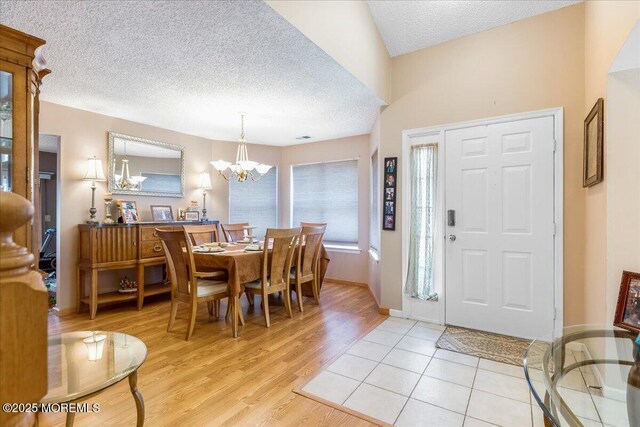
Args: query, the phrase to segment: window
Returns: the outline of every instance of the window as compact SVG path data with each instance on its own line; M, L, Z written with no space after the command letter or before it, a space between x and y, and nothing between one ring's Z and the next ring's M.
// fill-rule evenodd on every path
M244 182L230 181L229 190L229 223L237 223L248 222L250 225L258 227L254 230L254 235L262 240L265 235L267 228L273 228L277 227L277 168L273 167L258 181L253 181L250 179Z
M404 293L413 297L425 300L438 298L434 288L433 274L434 270L434 247L436 194L437 188L437 145L430 144L411 147L410 171L411 175L411 214L409 252L409 262L407 278Z
M324 240L329 243L358 245L358 160L352 160L340 161L292 166L292 225L297 226L302 222L318 222L327 223Z
M370 248L376 252L379 252L380 244L380 219L381 213L379 207L379 187L378 156L378 151L376 150L371 157L371 192L370 215Z

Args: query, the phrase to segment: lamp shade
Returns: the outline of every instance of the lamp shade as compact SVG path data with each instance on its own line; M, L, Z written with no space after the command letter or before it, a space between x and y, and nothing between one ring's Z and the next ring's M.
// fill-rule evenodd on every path
M272 166L263 164L258 164L255 168L257 172L261 174L261 175L266 173L270 170Z
M205 190L213 188L211 186L211 181L209 173L205 172L204 172L199 175L199 179L197 188Z
M104 174L102 165L102 161L94 156L93 158L89 158L87 164L87 171L84 180L97 181L105 181L106 179Z
M250 171L254 169L258 164L257 162L248 160L241 160L237 162L244 171Z
M210 162L216 170L221 171L225 170L225 169L231 165L231 163L223 160L217 160L219 161L214 161Z

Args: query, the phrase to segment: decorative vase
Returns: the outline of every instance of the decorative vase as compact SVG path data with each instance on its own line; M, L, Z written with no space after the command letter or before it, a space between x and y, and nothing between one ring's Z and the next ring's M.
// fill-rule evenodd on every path
M111 215L112 207L111 209L113 199L111 193L105 193L104 196L105 213L105 217L103 221L103 224L108 225L112 225L116 222L112 219Z

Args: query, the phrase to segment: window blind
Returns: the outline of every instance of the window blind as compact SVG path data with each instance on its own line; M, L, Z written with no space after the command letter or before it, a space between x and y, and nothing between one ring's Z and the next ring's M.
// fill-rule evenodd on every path
M370 215L370 248L376 251L379 251L380 243L380 219L382 214L379 205L379 183L378 160L378 151L375 151L371 158L371 192Z
M327 224L324 240L328 242L347 244L358 244L358 160L353 160L331 162L292 166L292 225L297 226L302 222L322 222Z
M236 223L248 222L252 226L258 227L254 230L254 235L262 240L266 233L267 228L277 228L277 168L273 167L258 181L253 181L250 179L244 182L230 181L229 190L229 223Z

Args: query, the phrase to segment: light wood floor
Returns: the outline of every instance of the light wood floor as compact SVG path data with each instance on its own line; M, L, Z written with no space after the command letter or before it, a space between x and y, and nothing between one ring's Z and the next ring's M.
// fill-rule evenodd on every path
M153 300L138 312L132 304L101 308L95 320L91 321L86 313L62 318L51 316L49 322L49 334L78 330L108 330L124 332L138 337L146 343L150 355L138 373L138 387L144 397L146 413L145 426L240 426L259 425L280 426L317 425L334 426L338 425L365 426L370 424L360 419L291 392L320 371L321 367L345 351L354 342L386 317L378 313L375 303L367 288L325 283L320 306L314 305L311 299L306 299L304 315L294 310L294 319L287 318L281 303L271 309L271 328L266 330L258 298L256 308L249 310L243 296L243 310L248 325L241 327L239 339L231 338L230 324L208 316L206 304L201 304L193 336L189 342L184 341L187 319L186 305L180 308L173 332L166 333L170 302L164 297ZM134 426L136 418L135 406L126 379L87 401L100 404L101 412L91 414L76 414L75 426ZM40 426L64 425L64 414L44 414L40 418Z

